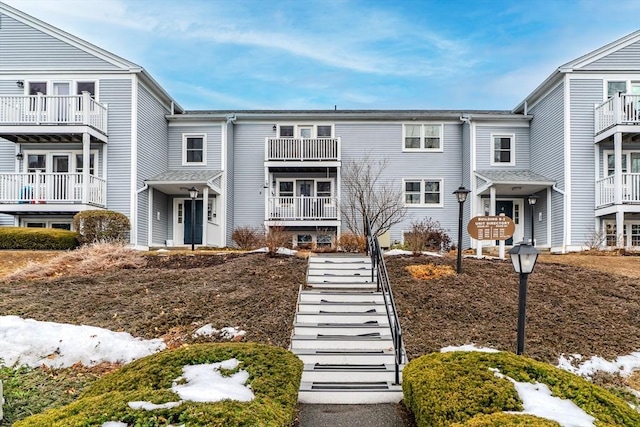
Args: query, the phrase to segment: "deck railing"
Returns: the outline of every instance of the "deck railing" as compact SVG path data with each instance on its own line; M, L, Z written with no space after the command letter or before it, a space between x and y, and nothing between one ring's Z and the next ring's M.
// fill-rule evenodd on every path
M86 125L91 126L105 134L107 133L107 106L95 101L87 91L80 95L45 95L41 94L25 96L0 96L0 125Z
M84 197L83 173L52 173L37 172L33 173L0 173L0 204L30 204L53 203L86 203L102 207L106 206L106 181L101 178L91 175L89 181L87 197Z
M266 160L271 161L323 161L340 160L340 138L315 138L311 139L303 138L266 138Z
M595 135L615 125L623 124L632 125L640 125L640 95L622 94L616 94L604 102L604 103L595 106Z
M622 204L629 203L640 203L640 173L622 173L622 185L619 189L620 193L620 200ZM616 189L614 183L614 175L603 178L596 181L596 206L604 206L614 204L616 199Z
M331 197L310 197L302 196L300 197L270 197L268 203L268 215L270 220L333 220L338 218L337 202L337 198Z

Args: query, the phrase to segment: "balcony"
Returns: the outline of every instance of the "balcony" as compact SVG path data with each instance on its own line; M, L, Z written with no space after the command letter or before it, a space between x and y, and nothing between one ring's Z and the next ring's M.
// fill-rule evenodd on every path
M300 197L270 197L268 201L268 219L278 221L327 220L338 220L337 198L333 197L310 197L302 196Z
M49 134L71 134L82 133L85 128L97 138L106 141L107 129L107 107L97 102L90 97L89 93L85 92L81 95L62 96L56 95L0 96L0 136L15 142L32 142L28 140L19 140L18 136Z
M266 138L266 150L265 157L266 161L292 161L296 162L303 161L340 161L340 138Z
M595 107L595 134L597 135L617 125L623 125L640 126L640 95L620 94L616 94L605 102Z
M622 173L622 187L617 189L620 193L620 200L621 204L640 204L640 173ZM596 181L596 207L598 208L616 204L616 189L614 185L614 175L600 179Z
M52 173L36 172L34 173L0 173L0 211L5 212L15 212L60 210L60 205L68 205L86 204L98 207L106 207L106 180L90 174L88 186L84 185L82 173ZM68 206L66 210L79 210ZM47 205L47 208L31 205Z

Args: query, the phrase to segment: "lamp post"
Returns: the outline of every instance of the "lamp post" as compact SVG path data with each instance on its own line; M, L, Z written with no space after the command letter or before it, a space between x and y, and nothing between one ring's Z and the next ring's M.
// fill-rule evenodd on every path
M509 252L514 269L519 275L519 292L517 338L517 350L516 354L522 355L524 351L525 328L526 314L526 308L527 286L528 275L533 272L539 252L535 247L524 241L513 247Z
M191 199L191 250L194 251L195 247L195 234L196 210L195 201L198 195L198 189L193 186L188 189L189 195Z
M460 274L462 271L462 263L461 244L462 238L463 216L463 205L466 200L468 195L471 192L462 185L452 193L456 196L459 203L459 213L458 236L457 261L457 274Z
M534 207L537 201L538 197L539 196L531 195L528 198L528 202L530 206L531 212L531 245L535 247L534 232Z

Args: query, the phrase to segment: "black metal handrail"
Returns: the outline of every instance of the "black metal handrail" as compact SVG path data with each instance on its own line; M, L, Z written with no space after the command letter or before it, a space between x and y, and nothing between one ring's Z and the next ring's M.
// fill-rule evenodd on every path
M371 258L371 272L373 281L375 274L377 278L377 291L382 293L384 300L388 319L391 331L395 355L395 384L400 384L400 367L403 363L402 340L402 332L392 291L389 277L383 255L377 236L372 233L371 225L368 217L364 216L366 240L366 249Z

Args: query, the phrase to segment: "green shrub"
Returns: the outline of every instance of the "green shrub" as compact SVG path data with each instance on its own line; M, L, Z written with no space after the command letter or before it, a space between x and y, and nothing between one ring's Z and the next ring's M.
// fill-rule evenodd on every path
M295 420L298 390L303 364L295 355L281 348L251 343L224 343L195 345L159 353L136 361L111 374L106 375L97 381L82 394L80 399L69 405L27 418L14 424L15 427L66 427L100 425L107 421L120 421L140 427L164 426L170 424L218 426L289 426ZM236 357L241 363L240 368L250 373L248 382L255 396L251 402L225 401L211 403L185 402L174 408L149 411L132 409L126 404L131 401L150 401L154 403L162 403L181 400L170 389L174 380L182 375L182 366L217 362Z
M80 212L73 217L73 226L78 232L78 239L81 244L93 243L126 242L130 228L130 222L127 216L118 212L106 210L90 210Z
M38 228L14 227L0 227L0 249L10 249L14 250L18 249L29 250L66 250L75 248L78 244L77 237L77 233L66 230Z
M484 414L476 416L463 424L456 423L451 426L453 427L560 427L560 424L554 421L540 418L532 415L516 414L509 414L501 412L486 415Z
M503 374L519 382L538 382L547 384L554 396L570 400L598 421L597 426L640 426L640 415L614 394L575 375L538 361L508 353L453 352L427 355L413 360L403 370L403 388L405 404L413 412L418 426L451 426L459 423L465 424L478 415L506 411L521 411L522 404L512 383L505 378L497 378L489 368L496 368ZM497 422L499 426L502 420L496 416Z

